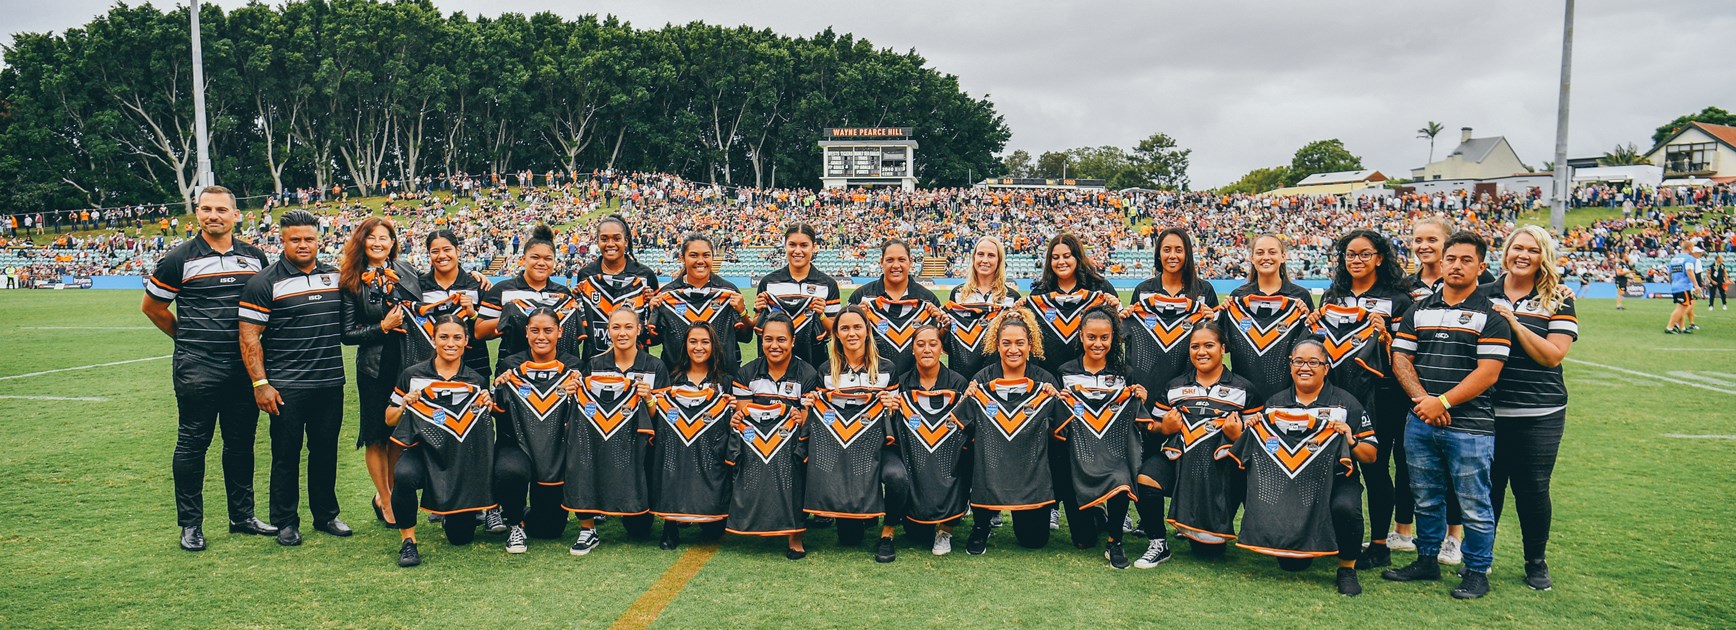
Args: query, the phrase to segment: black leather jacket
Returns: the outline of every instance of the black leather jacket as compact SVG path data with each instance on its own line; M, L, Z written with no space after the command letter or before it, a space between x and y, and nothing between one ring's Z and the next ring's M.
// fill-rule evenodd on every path
M388 306L406 301L415 301L420 294L417 271L405 262L395 261L392 266L398 277L398 285L390 296L377 296L376 292L366 287L359 293L343 291L341 319L343 329L342 344L358 346L356 368L358 373L375 378L385 375L395 378L403 365L382 366L382 357L387 354L387 344L394 345L389 354L395 357L400 355L396 346L401 340L402 333L389 333L381 331L379 324L385 317Z

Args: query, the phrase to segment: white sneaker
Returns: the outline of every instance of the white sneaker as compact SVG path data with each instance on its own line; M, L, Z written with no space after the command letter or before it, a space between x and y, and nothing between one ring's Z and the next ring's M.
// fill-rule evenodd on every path
M1395 532L1390 532L1386 539L1386 543L1389 550L1404 551L1416 551L1415 539L1414 535L1408 534L1402 534Z
M1461 543L1460 539L1450 536L1444 539L1438 554L1438 561L1442 564L1457 565L1462 563L1462 556Z
M515 554L521 554L526 552L528 548L526 535L522 527L514 525L509 527L505 549L508 553Z
M1150 540L1148 547L1142 555L1133 563L1133 567L1139 569L1152 569L1170 559L1171 555L1166 539L1161 536Z
M1058 509L1052 509L1050 515L1049 524L1049 528L1052 532L1060 529L1060 513Z
M942 556L950 554L952 550L952 533L944 531L937 531L932 547L932 554L936 556Z
M570 547L570 554L577 556L582 556L587 554L600 544L600 538L595 529L584 529L579 535L575 543Z

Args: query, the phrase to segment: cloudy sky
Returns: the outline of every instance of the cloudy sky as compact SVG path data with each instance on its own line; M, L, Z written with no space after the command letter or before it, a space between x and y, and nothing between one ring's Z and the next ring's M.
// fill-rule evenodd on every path
M1151 132L1164 131L1194 150L1191 174L1195 188L1226 184L1252 168L1287 163L1295 149L1311 140L1338 137L1369 166L1399 177L1427 160L1428 144L1415 138L1417 129L1432 119L1448 127L1437 142L1436 156L1449 152L1463 126L1473 127L1477 135L1505 135L1525 162L1537 166L1552 158L1563 2L1471 0L1426 3L1354 0L1178 2L1174 1L883 0L845 3L815 0L643 0L585 3L556 0L434 0L444 11L489 14L504 12L613 13L643 28L696 20L767 27L788 34L810 34L829 26L899 50L915 48L942 72L956 74L972 95L989 95L1014 132L1008 149L1044 150L1107 144L1129 147ZM1729 34L1736 31L1736 3L1729 0L1586 0L1577 6L1570 156L1596 155L1621 142L1647 147L1654 127L1711 104L1736 111L1736 63L1731 63ZM84 23L110 5L102 0L0 0L0 42L16 31L55 31Z

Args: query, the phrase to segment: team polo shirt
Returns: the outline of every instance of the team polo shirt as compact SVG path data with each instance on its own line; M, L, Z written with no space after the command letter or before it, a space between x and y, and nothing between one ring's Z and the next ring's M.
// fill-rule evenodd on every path
M1267 296L1276 295L1290 297L1302 301L1313 311L1315 306L1311 292L1307 289L1300 286L1291 281L1286 279L1282 283L1277 291L1269 294L1264 292L1260 289L1257 281L1250 281L1232 290L1229 297L1234 298L1249 295Z
M1496 416L1501 418L1542 416L1562 410L1567 406L1567 396L1561 366L1543 367L1521 348L1513 353L1504 365L1499 379L1491 391ZM1564 334L1576 341L1578 336L1575 302L1573 296L1567 296L1551 311L1544 310L1535 289L1515 303L1506 296L1502 279L1480 288L1492 302L1509 306L1521 325L1543 338L1555 333Z
M736 379L732 386L732 393L736 398L762 404L782 403L799 405L803 396L822 387L821 377L812 366L801 360L792 358L782 377L777 379L771 375L766 359L762 357L749 362L736 375Z
M157 301L177 303L174 360L176 381L224 380L245 372L239 351L237 312L243 289L249 280L268 265L266 254L261 249L235 238L229 251L215 251L202 236L188 240L167 252L144 283L147 294Z
M1492 302L1480 291L1474 291L1459 304L1448 304L1437 291L1417 301L1410 314L1403 319L1393 341L1393 352L1410 356L1420 384L1430 396L1442 395L1464 380L1477 368L1479 360L1488 359L1507 362L1511 348L1511 332L1506 320L1492 311ZM1473 433L1490 434L1495 430L1490 392L1486 391L1471 400L1457 403L1450 410L1451 421L1449 429Z
M341 343L342 325L340 319L339 271L318 261L310 272L303 272L282 257L277 262L250 278L241 295L238 313L241 320L266 327L261 338L265 371L273 386L279 389L307 389L342 385L345 381Z

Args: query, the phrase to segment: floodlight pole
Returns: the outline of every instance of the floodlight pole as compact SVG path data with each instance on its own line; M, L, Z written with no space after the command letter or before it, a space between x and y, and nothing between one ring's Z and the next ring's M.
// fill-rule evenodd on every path
M209 141L205 97L200 26L200 0L190 0L191 37L193 88L197 158L195 178L196 188L202 188L215 184L209 153Z
M1565 9L1557 119L1557 135L1555 149L1555 162L1553 172L1554 185L1550 226L1557 236L1565 233L1565 216L1571 182L1570 169L1567 163L1567 153L1573 29L1575 0L1565 0Z

